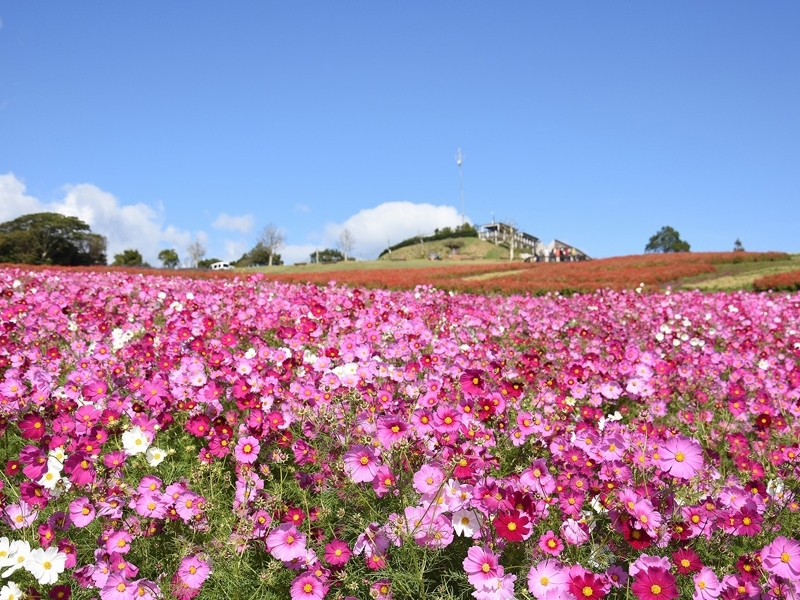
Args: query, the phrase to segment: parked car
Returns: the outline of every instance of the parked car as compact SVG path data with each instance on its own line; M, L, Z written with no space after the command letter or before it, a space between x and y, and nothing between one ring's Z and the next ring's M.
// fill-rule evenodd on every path
M210 265L210 270L233 270L234 267L227 262L221 261L222 262L217 262Z

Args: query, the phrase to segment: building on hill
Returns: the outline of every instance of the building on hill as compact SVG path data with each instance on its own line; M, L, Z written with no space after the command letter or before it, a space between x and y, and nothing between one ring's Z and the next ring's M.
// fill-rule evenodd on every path
M547 245L542 247L539 253L534 260L548 262L572 262L588 260L591 258L580 250L564 242L554 239Z
M500 222L492 222L492 223L481 226L478 233L480 239L511 248L513 244L514 249L524 253L535 254L542 244L538 238L508 224Z
M537 237L527 233L507 223L493 221L478 228L478 238L510 249L513 253L518 252L520 257L527 261L544 262L568 262L581 261L591 259L586 253L564 242L555 239L546 245Z

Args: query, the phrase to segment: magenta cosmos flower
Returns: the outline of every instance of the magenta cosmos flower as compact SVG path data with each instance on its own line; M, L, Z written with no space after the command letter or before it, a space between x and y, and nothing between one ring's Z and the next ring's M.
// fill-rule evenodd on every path
M234 455L237 461L242 463L251 464L256 461L260 450L260 445L256 437L250 436L246 436L239 439L234 451Z
M636 596L641 600L671 600L679 596L679 592L676 585L676 579L669 571L661 568L650 568L636 573L631 589Z
M779 536L771 543L763 548L760 553L763 566L766 570L772 574L789 579L796 579L800 578L800 544L795 540L789 539L783 536Z
M351 551L346 543L338 539L334 539L325 546L325 560L330 564L334 566L344 565L352 555Z
M345 469L348 475L354 483L371 482L374 478L379 467L376 457L370 448L362 445L354 445L350 449L343 457Z
M690 479L703 467L703 458L702 449L699 444L690 439L683 436L676 436L665 441L659 449L659 457L661 467L671 475L680 479Z
M476 587L482 587L484 583L498 577L499 569L499 565L498 556L489 550L476 546L472 546L468 551L468 556L464 559L463 564L464 569L468 576L469 582Z

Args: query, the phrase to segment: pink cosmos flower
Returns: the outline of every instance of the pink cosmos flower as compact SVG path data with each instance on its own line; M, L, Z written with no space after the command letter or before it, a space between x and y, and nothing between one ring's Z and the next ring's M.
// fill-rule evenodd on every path
M211 569L207 562L198 558L197 556L187 556L182 560L177 572L177 574L183 582L184 582L191 588L200 589L202 585L210 573Z
M703 455L701 446L693 440L683 436L676 436L665 441L658 450L660 466L671 475L680 479L691 479L703 466Z
M721 587L719 579L711 568L704 566L693 578L695 586L693 597L694 600L712 600L717 598L721 592Z
M277 559L287 562L305 555L306 549L306 537L304 533L299 532L293 524L286 523L281 525L276 528L267 536L266 543L272 556Z
M321 600L326 595L328 588L320 579L313 574L307 572L300 575L293 580L290 589L290 593L292 600Z
M444 472L439 468L425 463L414 475L413 484L415 490L419 493L425 495L435 494L439 489L444 479Z
M237 461L246 464L252 464L257 460L260 449L260 445L256 437L250 436L246 436L239 439L234 451L234 455Z
M789 579L796 579L800 578L800 542L782 536L778 536L775 540L763 548L760 553L763 566L767 571L775 575Z
M583 523L574 520L571 518L563 522L561 527L560 532L563 537L569 544L578 546L588 541L589 537L588 527Z
M468 549L468 556L464 559L463 564L464 569L468 576L469 583L477 587L481 587L485 581L487 582L494 578L498 577L500 568L498 556L489 550L476 546L474 546Z
M552 556L558 556L563 549L563 544L558 536L557 536L550 530L549 530L539 538L538 545L544 552Z
M102 600L135 600L137 593L137 585L133 582L127 580L123 573L113 573L109 575L101 589L100 595Z
M94 507L90 500L87 497L83 496L71 502L69 506L69 514L71 523L75 526L80 528L86 526L92 522L96 515Z
M376 432L377 438L384 447L388 448L405 437L408 427L407 423L403 420L397 417L389 415L381 417L377 421Z
M374 478L379 467L376 457L370 448L362 445L353 445L350 449L343 457L345 469L352 481L356 483L371 482Z
M383 497L391 491L396 485L396 479L387 465L382 465L376 470L376 475L372 481L373 488L379 498Z
M568 573L564 570L560 562L552 559L547 559L530 568L527 578L529 591L538 600L544 600L546 595L552 594L554 590L561 589L565 591L569 580Z
M500 576L488 582L482 587L478 588L472 595L477 600L512 600L515 598L514 593L514 583L517 579L516 575L510 574L501 574Z

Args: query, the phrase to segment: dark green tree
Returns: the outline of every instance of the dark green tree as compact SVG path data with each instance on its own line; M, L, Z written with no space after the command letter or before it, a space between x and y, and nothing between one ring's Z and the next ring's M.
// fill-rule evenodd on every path
M741 241L737 238L735 241L733 251L736 252L744 252L745 250Z
M158 255L158 259L162 262L163 266L168 269L173 269L177 267L180 261L178 254L174 249L165 249L160 251Z
M256 246L247 252L236 262L236 266L241 267L272 265L283 265L281 255L272 251L260 241L256 245Z
M91 232L89 225L76 217L63 215L56 213L34 213L0 224L0 262L69 266L102 265L106 264L106 240L104 236Z
M146 265L140 252L135 249L127 249L122 252L114 255L114 260L111 266L146 266Z
M197 262L197 268L203 269L207 269L213 264L218 262L222 262L221 259L215 258L210 258L208 259L202 259Z
M661 230L651 237L645 248L645 253L655 253L690 252L690 246L688 242L681 240L678 232L670 226L664 226Z
M345 256L343 252L337 249L328 248L323 250L310 253L310 262L313 263L319 262L320 263L329 263L343 261L345 260Z

